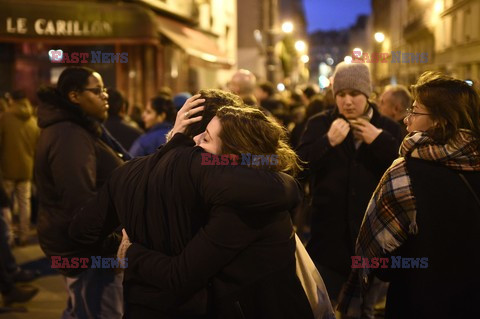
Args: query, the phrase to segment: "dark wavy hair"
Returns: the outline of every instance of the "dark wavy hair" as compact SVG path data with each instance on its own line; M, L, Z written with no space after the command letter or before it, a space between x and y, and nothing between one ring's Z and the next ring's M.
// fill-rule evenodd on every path
M74 121L90 130L99 136L101 134L101 130L95 120L87 116L80 106L69 99L68 92L75 91L81 92L87 87L90 76L97 71L84 67L67 67L61 74L58 80L56 87L46 86L41 87L37 92L37 96L42 103L54 106L68 111L75 115Z
M416 84L411 87L414 99L418 101L426 107L436 125L426 132L436 141L443 144L450 140L456 141L456 132L460 129L466 129L472 132L476 138L480 138L480 99L478 93L464 81L448 76L438 72L427 71L420 76Z
M68 97L69 92L74 91L82 92L87 87L90 76L97 71L86 67L67 67L61 74L55 88L49 87L44 87L40 88L37 94L40 100L44 102L56 105L62 105L66 104L75 105L75 103L71 102Z
M200 112L192 116L193 117L202 116L202 120L198 122L192 124L187 127L184 134L190 137L193 137L205 131L208 124L215 115L220 107L226 106L243 107L244 105L242 100L239 96L229 92L217 89L205 89L198 92L205 101L203 104L205 106L203 112Z
M152 108L157 114L161 114L164 113L166 114L166 118L165 120L170 123L171 123L175 122L176 110L174 106L173 100L171 97L164 94L160 94L150 100Z

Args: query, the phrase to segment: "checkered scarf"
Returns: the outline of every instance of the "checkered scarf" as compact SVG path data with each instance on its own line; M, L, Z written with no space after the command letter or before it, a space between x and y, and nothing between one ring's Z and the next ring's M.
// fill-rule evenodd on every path
M375 191L368 205L356 243L356 255L367 258L382 257L392 252L403 244L407 239L409 235L415 235L418 231L416 221L416 205L408 172L406 168L406 158L411 157L435 162L456 170L467 171L480 171L480 140L476 139L468 130L459 130L454 143L443 145L436 144L425 132L411 132L404 140L400 148L400 156L385 173ZM368 291L370 268L356 268L351 271L350 276L342 291L337 309L346 316L360 317L362 306L362 295Z

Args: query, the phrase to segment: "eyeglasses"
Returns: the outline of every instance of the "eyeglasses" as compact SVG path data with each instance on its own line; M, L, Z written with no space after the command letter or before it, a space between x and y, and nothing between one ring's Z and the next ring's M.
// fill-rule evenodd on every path
M95 88L86 88L83 90L88 91L89 91L99 96L103 93L107 93L107 89L105 88L101 88L97 87Z
M428 113L426 113L414 112L412 108L407 108L407 116L411 116L414 115L412 116L423 115L432 115Z

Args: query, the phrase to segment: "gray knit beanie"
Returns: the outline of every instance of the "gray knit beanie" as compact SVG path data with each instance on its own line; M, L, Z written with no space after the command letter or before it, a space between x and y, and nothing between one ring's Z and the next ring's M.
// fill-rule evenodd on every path
M364 94L368 98L372 91L371 81L369 69L367 65L363 63L350 63L340 62L336 67L333 79L333 91L335 96L342 90L346 89L357 90Z

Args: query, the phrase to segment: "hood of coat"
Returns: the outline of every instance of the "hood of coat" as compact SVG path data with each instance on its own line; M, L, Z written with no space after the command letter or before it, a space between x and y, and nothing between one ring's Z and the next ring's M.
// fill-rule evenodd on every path
M42 129L60 122L68 121L73 122L83 127L98 136L101 136L101 130L100 123L94 119L87 116L80 107L63 99L56 93L54 89L50 89L47 93L43 92L39 96L42 103L39 105L37 114L38 118L38 126Z
M456 170L469 171L480 171L480 140L474 136L469 130L460 129L457 133L455 143L451 142L447 144L438 144L424 132L413 132L407 135L400 148L400 155L436 162Z
M33 113L33 108L29 101L25 99L22 100L17 101L16 100L10 108L9 111L13 114L19 119L23 121L27 121L28 120L32 117Z

